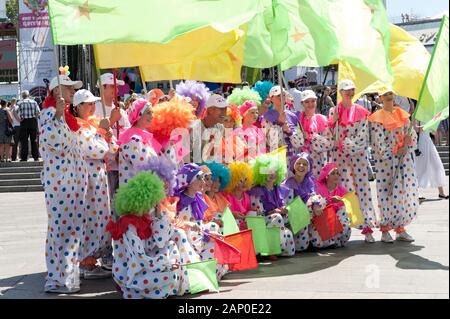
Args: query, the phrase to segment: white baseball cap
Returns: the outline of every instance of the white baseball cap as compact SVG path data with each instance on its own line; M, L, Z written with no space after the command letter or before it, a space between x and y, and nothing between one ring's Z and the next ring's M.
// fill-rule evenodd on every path
M312 90L306 90L302 92L301 98L301 102L305 101L305 100L313 98L313 99L317 99L317 97L314 91Z
M205 108L213 107L224 108L228 107L228 104L225 98L220 95L216 94L212 94L208 99L206 102Z
M101 100L101 98L97 97L94 96L89 90L83 89L82 90L78 90L74 95L73 100L73 105L76 106L82 103L86 103L95 102Z
M271 88L269 92L269 97L277 96L281 94L281 87L279 86L275 86ZM286 91L287 90L283 89L283 92L286 93Z
M339 91L342 90L348 90L356 88L356 87L353 81L348 79L343 79L339 84Z
M102 85L114 85L114 77L112 73L105 73L101 75L100 78ZM122 86L126 83L124 81L116 79L116 85L121 86ZM97 81L97 88L99 85L99 81Z
M390 92L392 92L395 96L395 91L392 89L384 88L386 89L383 89L379 91L378 90L378 95L381 96L386 94Z
M76 89L80 89L83 85L83 82L81 81L73 81L66 75L59 75L60 84L63 85L69 86L73 86L75 90ZM49 85L49 89L51 92L54 88L58 87L58 78L55 76L51 81Z

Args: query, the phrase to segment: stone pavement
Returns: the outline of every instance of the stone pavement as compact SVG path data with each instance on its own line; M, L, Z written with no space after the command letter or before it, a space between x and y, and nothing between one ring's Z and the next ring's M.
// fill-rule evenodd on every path
M344 248L302 253L290 258L281 258L273 263L260 263L259 268L242 272L229 274L220 283L220 293L208 293L186 296L181 298L256 298L260 299L301 298L449 298L449 201L437 200L437 189L428 189L420 193L431 199L420 205L419 216L407 230L417 240L411 244L399 242L387 244L378 241L374 244L365 244L358 230L354 230L349 244ZM67 296L43 293L45 271L44 244L46 233L46 219L44 195L41 191L34 193L8 193L0 194L0 299L23 298L42 299L53 298L120 298L112 279L83 281L80 294ZM380 232L374 232L375 239L380 240Z

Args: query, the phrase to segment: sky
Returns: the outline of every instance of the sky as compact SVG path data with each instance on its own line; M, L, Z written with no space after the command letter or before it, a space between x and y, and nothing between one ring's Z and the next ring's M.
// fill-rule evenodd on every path
M386 0L386 4L388 16L390 20L395 19L399 19L402 13L405 13L417 15L419 17L427 17L434 16L444 11L449 11L449 4L448 0Z

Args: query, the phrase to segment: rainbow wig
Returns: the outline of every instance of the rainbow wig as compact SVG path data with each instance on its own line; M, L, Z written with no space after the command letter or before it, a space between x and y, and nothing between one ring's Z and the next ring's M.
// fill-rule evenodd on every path
M229 105L231 106L227 107L227 116L233 119L234 123L235 123L235 127L240 127L242 123L242 118L240 114L238 106L234 105Z
M231 175L229 168L226 165L217 163L218 162L206 162L202 164L205 165L211 170L212 174L212 180L215 181L220 178L220 191L223 191L228 185L230 183Z
M193 106L184 100L179 98L174 98L169 101L158 104L153 107L153 117L150 132L155 135L155 138L162 144L170 138L171 132L177 128L187 128L196 118L192 111L194 111Z
M172 196L174 194L174 190L176 186L176 176L177 170L175 164L170 160L164 156L159 156L150 160L145 164L139 166L138 169L140 171L147 171L155 173L159 178L168 184L168 195Z
M285 157L279 154L263 154L256 157L253 166L253 170L254 184L257 186L266 186L268 176L272 173L276 173L275 186L279 186L283 181L286 177L287 171L287 165Z
M224 191L230 193L234 192L236 186L243 178L247 178L247 190L251 189L253 185L253 174L252 167L248 163L244 162L240 162L236 161L228 165L229 170L231 174L231 178L230 182Z
M195 97L199 100L199 105L195 113L196 116L200 116L203 112L207 100L211 94L209 90L204 83L198 82L194 80L187 80L183 82L183 81L176 85L176 93L181 96L188 97L192 99Z
M248 87L245 87L241 89L239 88L235 88L232 93L232 94L228 96L227 101L230 104L238 106L242 105L244 102L249 100L253 101L257 104L258 108L261 104L261 98L257 92L253 90Z
M157 205L161 200L165 198L164 184L156 174L149 172L141 172L129 180L127 184L120 186L115 196L115 206L118 216L129 215L133 215L142 216L149 213L151 209Z
M270 90L274 85L272 82L268 81L257 81L252 89L253 90L257 92L258 92L259 95L262 101L266 100Z

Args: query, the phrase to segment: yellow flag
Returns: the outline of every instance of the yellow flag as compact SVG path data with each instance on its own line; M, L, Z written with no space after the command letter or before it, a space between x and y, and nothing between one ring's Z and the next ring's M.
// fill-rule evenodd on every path
M139 43L117 44L100 44L94 45L94 50L97 67L102 69L139 66L146 82L150 81L184 79L191 79L215 82L230 82L234 83L241 82L241 69L243 62L245 35L244 31L239 29L226 33L222 33L210 27L206 27L184 34L165 44L143 44Z
M360 207L359 200L355 193L356 192L350 192L345 195L342 198L346 208L346 211L351 223L351 227L356 227L363 224L364 222L361 209Z
M393 83L377 81L374 77L352 65L346 62L339 61L339 65L338 78L340 82L343 79L350 79L356 84L355 96L355 100L363 94L376 92L388 88L394 90L396 94L414 99L418 99L430 58L430 54L420 41L398 26L391 24L390 29L391 36L390 41L390 59L393 75Z

